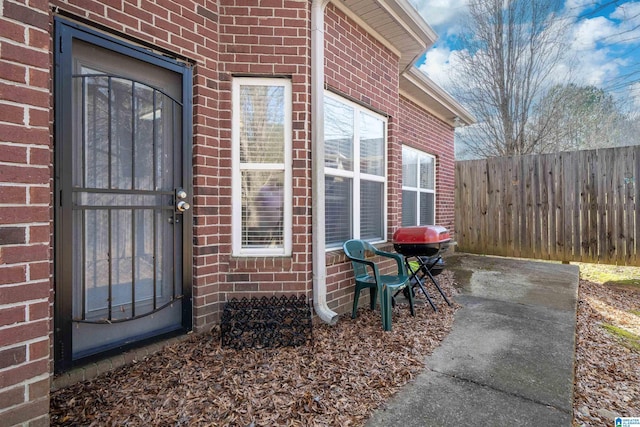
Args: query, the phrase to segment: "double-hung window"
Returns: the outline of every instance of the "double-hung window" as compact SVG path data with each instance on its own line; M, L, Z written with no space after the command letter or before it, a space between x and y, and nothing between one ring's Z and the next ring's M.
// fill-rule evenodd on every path
M352 238L357 238L374 242L384 241L386 237L386 118L363 107L332 94L326 92L324 101L325 111L324 129L325 151L325 242L328 249L338 248L343 242Z
M233 211L233 254L237 256L283 256L291 254L292 239L291 234L292 196L291 192L292 116L291 83L287 79L245 78L234 78L232 87L233 121L232 141L233 177L232 181Z
M431 225L435 224L435 157L420 151L404 146L403 145L402 156L403 160L402 205L402 226Z

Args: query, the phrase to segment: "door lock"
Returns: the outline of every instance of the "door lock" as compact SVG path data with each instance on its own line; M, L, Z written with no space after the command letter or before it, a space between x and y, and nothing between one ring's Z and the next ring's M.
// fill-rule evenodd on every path
M184 199L186 199L188 195L186 191L182 188L176 188L175 192L176 202L176 210L180 212L184 212L190 209L190 204Z

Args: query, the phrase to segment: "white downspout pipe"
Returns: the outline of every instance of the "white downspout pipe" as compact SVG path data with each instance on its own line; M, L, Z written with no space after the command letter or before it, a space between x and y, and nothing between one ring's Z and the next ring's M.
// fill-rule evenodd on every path
M324 140L324 9L330 0L313 0L311 8L311 123L312 145L312 251L313 273L313 303L316 314L325 322L334 325L338 319L338 315L327 306L326 271L325 222Z

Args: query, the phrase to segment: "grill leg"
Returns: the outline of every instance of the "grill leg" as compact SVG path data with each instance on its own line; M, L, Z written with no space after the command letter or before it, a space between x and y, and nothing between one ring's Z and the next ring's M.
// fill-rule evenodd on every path
M451 303L439 285L437 281L433 275L431 273L431 268L433 268L441 258L442 257L438 257L436 261L432 264L428 266L420 260L421 265L425 266L426 273L429 277L440 293L449 306L453 305Z
M423 293L427 299L433 310L437 312L437 308L430 296L423 285L422 281L420 277L417 276L420 271L420 267L414 272L409 263L408 258L405 258L406 267L410 273L410 283L415 277L418 286ZM415 285L413 283L411 286L412 290ZM422 266L422 261L419 259L419 261Z

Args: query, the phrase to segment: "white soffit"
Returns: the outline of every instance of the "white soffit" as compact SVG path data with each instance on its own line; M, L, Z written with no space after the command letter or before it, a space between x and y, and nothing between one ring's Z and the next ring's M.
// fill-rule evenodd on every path
M468 125L475 123L476 119L473 115L421 71L413 65L435 42L438 36L435 32L407 0L330 0L334 5L387 47L399 56L400 94L414 102L438 118L453 126Z
M331 0L333 4L364 28L398 55L400 59L399 73L413 66L414 62L436 41L437 35L434 31L407 0Z
M453 126L470 125L476 123L476 118L449 94L435 83L425 74L417 68L413 67L403 73L400 77L400 94L406 98L414 102L435 116Z

